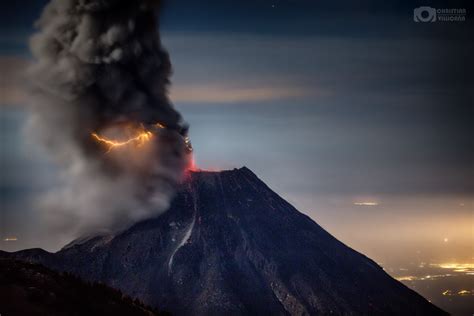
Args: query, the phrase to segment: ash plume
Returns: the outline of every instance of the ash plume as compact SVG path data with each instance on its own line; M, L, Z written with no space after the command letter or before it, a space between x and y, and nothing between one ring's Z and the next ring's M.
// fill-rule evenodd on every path
M157 17L159 1L99 0L52 0L45 8L36 26L39 31L30 38L30 48L35 60L28 72L31 86L31 109L27 132L35 143L40 143L61 167L60 183L56 188L41 198L40 207L53 226L73 237L89 234L111 232L122 229L137 221L165 211L189 159L190 149L187 128L178 112L174 109L167 96L171 65L169 57L160 42Z

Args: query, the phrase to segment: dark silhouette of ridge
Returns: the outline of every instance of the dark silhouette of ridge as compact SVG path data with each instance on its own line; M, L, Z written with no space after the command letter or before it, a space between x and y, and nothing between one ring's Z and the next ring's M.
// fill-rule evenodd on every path
M41 265L10 259L0 259L0 311L1 315L17 316L50 315L112 315L143 316L166 315L144 305L137 300L133 300L119 291L98 283L85 283L75 276L68 274L55 272Z

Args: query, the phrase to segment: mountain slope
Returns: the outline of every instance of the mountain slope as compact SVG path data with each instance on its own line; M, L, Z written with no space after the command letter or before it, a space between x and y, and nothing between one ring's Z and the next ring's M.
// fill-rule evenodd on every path
M5 315L17 316L30 315L134 315L146 316L162 315L129 298L123 297L121 293L102 284L87 284L72 276L54 272L40 265L26 263L9 259L0 259L0 314Z
M72 244L55 254L50 254L36 249L13 253L14 257L42 263L59 270L72 272L90 280L99 280L149 304L177 314L208 315L230 314L241 315L255 314L296 315L318 314L325 315L445 315L445 313L385 273L376 263L339 242L308 217L302 214L272 191L246 167L228 171L191 173L176 197L170 210L158 218L139 223L118 235L98 237Z

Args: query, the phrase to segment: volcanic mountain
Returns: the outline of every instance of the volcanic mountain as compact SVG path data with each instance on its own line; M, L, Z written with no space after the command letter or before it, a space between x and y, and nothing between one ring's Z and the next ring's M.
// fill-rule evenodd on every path
M53 269L70 272L90 281L100 281L148 304L178 315L430 315L447 315L419 295L388 275L373 261L338 241L307 216L301 213L271 190L248 169L244 168L218 172L192 172L182 185L170 209L161 216L141 222L118 234L79 240L65 247L57 253L49 253L39 248L1 255L43 264Z

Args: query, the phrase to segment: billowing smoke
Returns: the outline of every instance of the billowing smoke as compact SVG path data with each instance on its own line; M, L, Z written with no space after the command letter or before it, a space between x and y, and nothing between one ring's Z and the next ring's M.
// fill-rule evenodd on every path
M191 151L186 127L180 115L172 106L167 96L171 65L168 55L161 45L156 16L160 7L157 1L140 0L52 0L44 10L37 24L38 32L31 37L30 45L35 61L29 72L32 87L30 120L27 131L34 141L43 145L60 166L61 174L59 186L42 198L39 204L53 225L73 236L110 232L124 228L137 221L164 212L168 206L176 184L180 181Z

